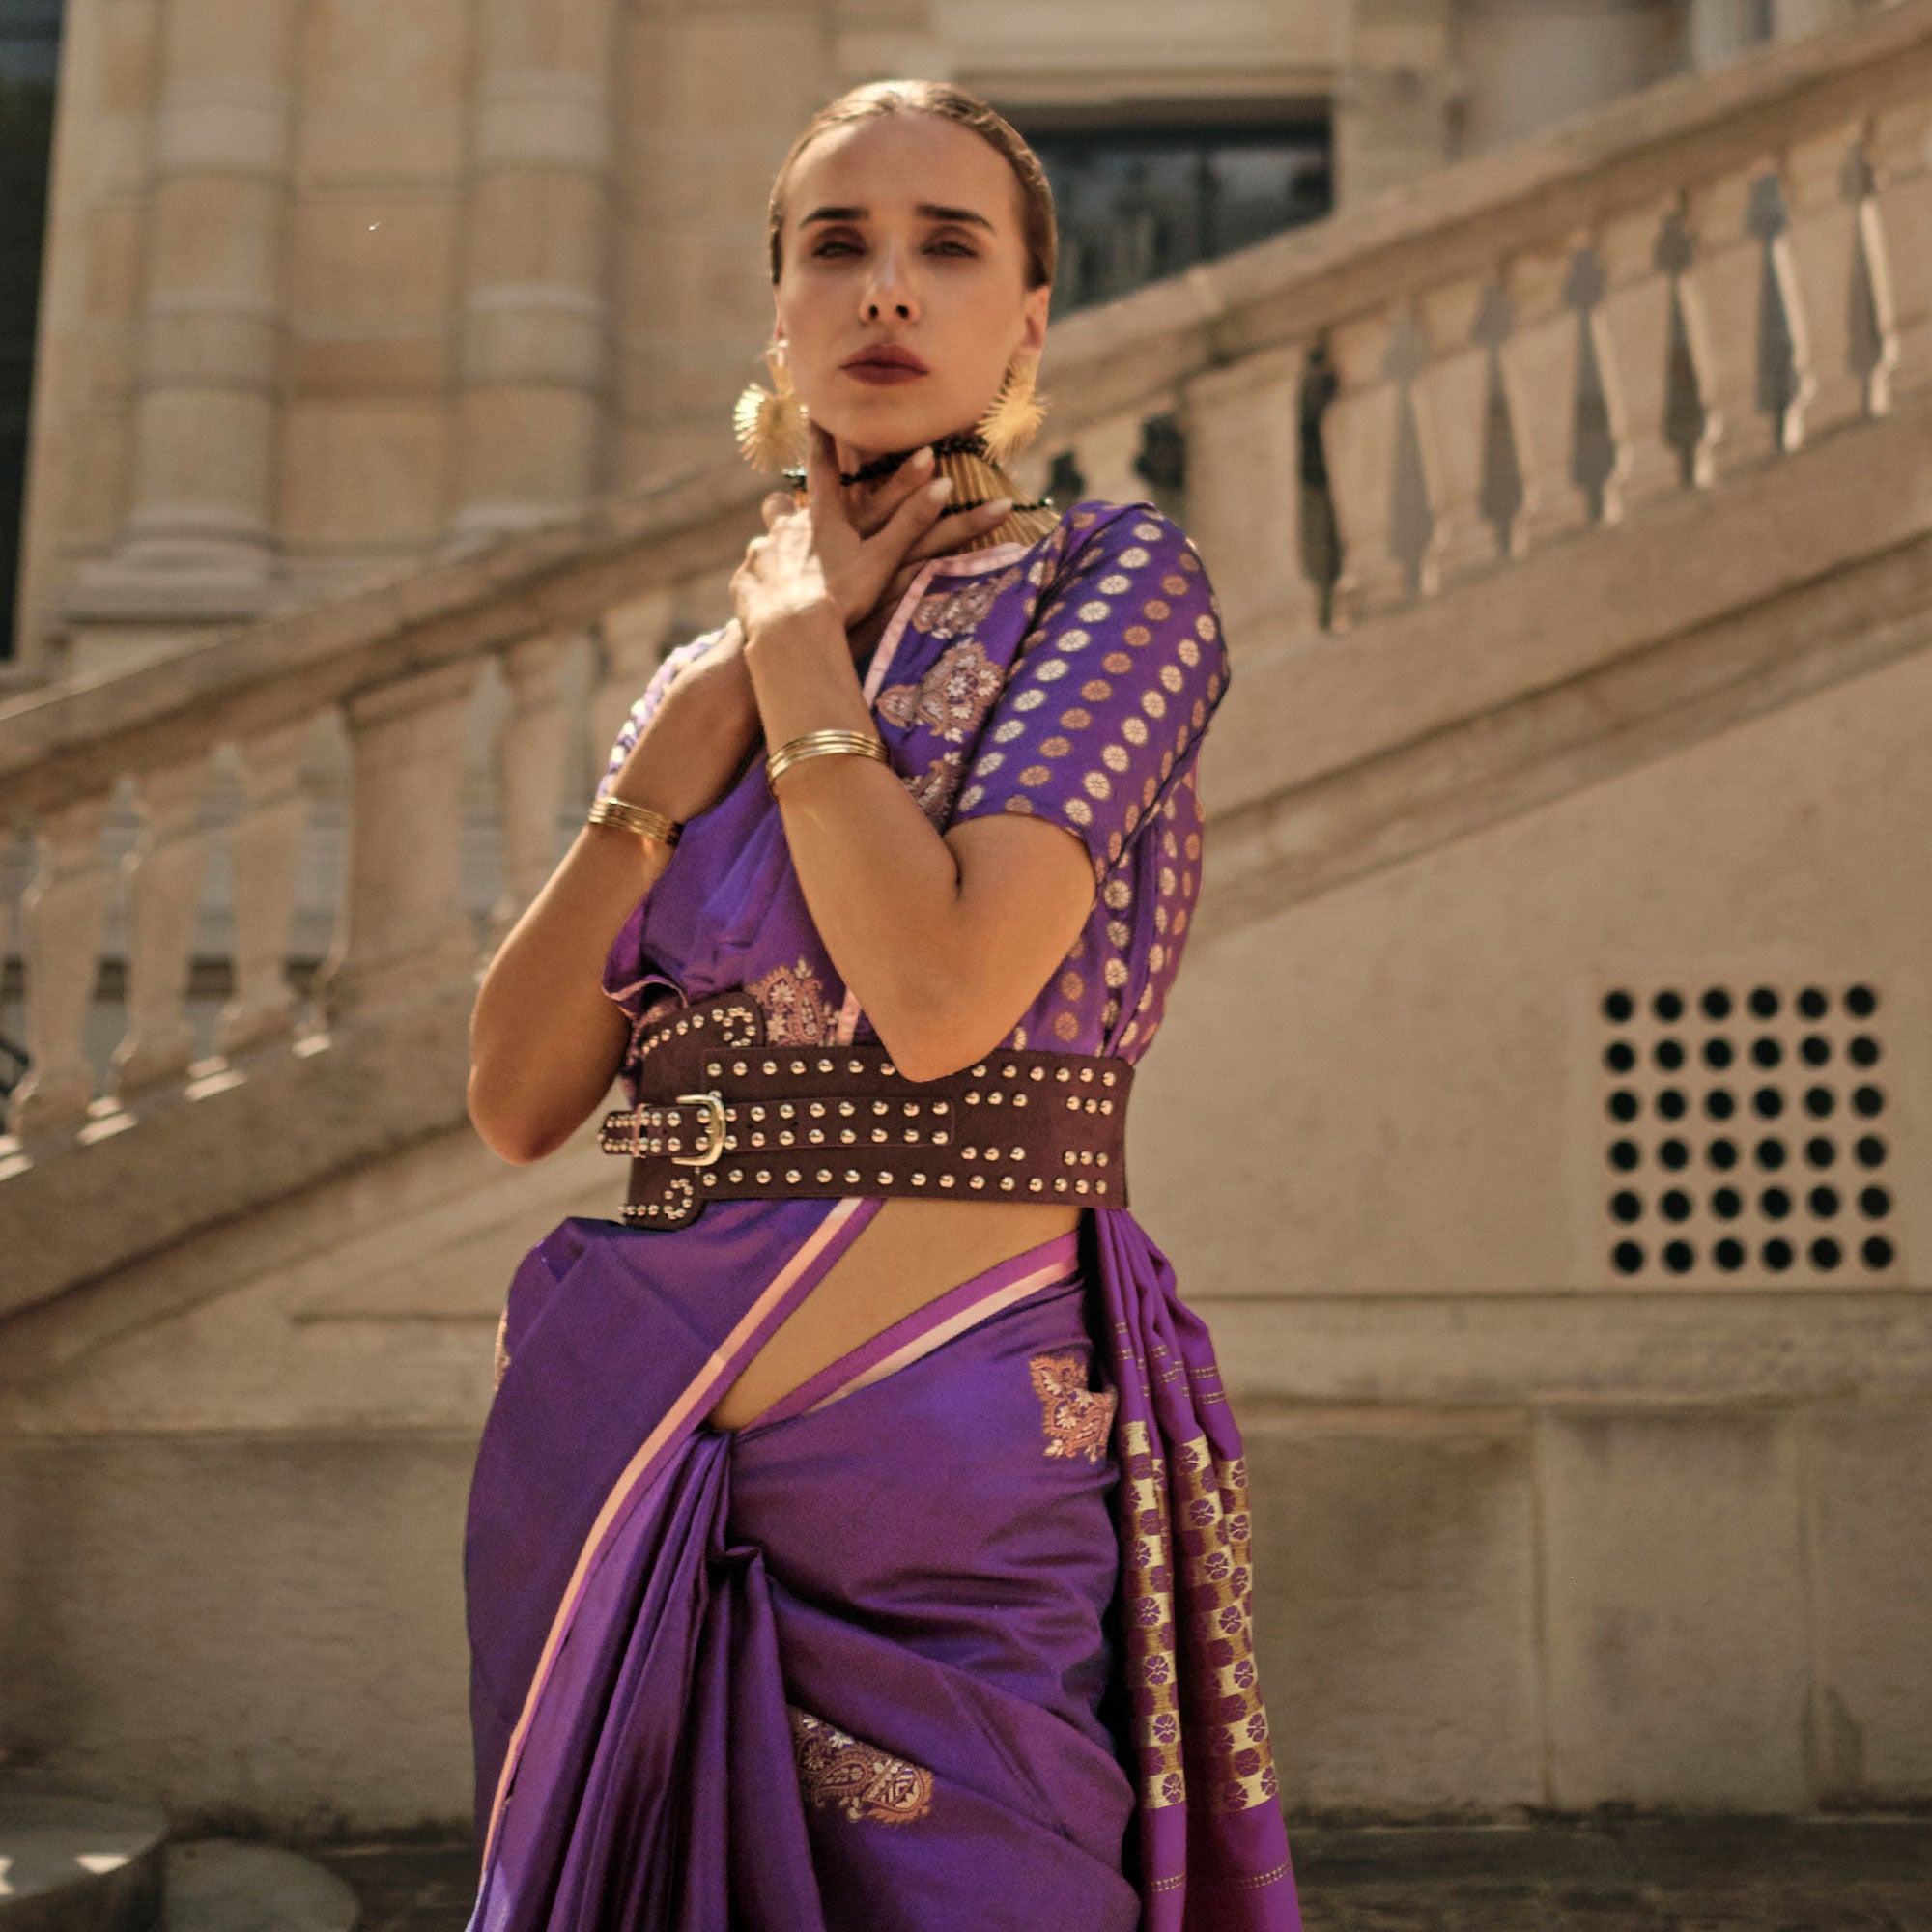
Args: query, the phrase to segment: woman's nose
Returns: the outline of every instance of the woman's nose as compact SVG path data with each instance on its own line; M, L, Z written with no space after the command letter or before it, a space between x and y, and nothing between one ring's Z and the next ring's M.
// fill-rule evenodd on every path
M889 247L881 251L877 261L877 268L867 289L864 299L864 311L867 321L877 321L889 316L907 321L915 319L917 304L912 291L903 275L897 249Z

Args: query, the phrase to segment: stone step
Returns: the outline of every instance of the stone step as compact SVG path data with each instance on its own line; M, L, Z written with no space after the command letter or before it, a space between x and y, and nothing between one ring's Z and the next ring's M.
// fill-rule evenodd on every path
M17 1776L0 1781L0 1932L152 1932L162 1911L167 1820L159 1811L135 1802L86 1793Z
M308 1859L280 1849L221 1838L184 1841L166 1848L166 1902L160 1932L353 1932L360 1913L356 1896L343 1881Z

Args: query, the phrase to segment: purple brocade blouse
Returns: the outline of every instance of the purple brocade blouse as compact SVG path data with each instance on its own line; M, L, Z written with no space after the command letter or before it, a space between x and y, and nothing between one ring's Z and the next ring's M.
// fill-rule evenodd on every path
M1005 810L1049 818L1086 846L1099 886L1085 930L1003 1045L1140 1058L1159 1026L1198 892L1203 820L1194 778L1201 736L1228 687L1228 661L1212 588L1190 539L1154 507L1079 504L1037 543L935 558L910 587L875 650L864 683L894 769L937 828ZM694 1003L724 987L686 979L692 964L723 954L765 1009L770 1037L786 1044L874 1037L817 940L789 864L780 813L755 759L724 799L688 825L668 867L610 949L604 988L638 1023L681 990ZM676 672L717 640L713 630L668 656L622 727L597 792L608 789ZM733 922L730 943L714 951L719 919Z

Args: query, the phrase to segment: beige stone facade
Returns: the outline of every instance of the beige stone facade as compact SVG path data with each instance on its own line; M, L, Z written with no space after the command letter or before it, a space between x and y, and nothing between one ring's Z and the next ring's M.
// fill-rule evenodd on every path
M1783 1811L1923 1805L1932 1796L1932 1590L1928 911L1921 880L1932 682L1932 0L1911 0L1610 104L1058 327L1055 430L1096 496L1140 495L1132 459L1151 421L1179 423L1188 456L1179 508L1219 587L1236 680L1204 755L1209 855L1185 974L1135 1101L1134 1208L1210 1322L1251 1450L1262 1673L1292 1805L1402 1818L1618 1804ZM727 459L482 545L533 451L573 446L567 388L510 379L582 348L527 276L578 261L562 189L549 267L465 243L447 284L492 351L445 399L476 460L421 542L440 559L180 653L0 704L0 824L27 835L26 891L0 894L0 950L22 959L0 1027L32 1050L0 1136L0 1750L278 1830L455 1822L469 1803L458 1542L470 1450L490 1398L493 1330L516 1260L564 1214L613 1215L620 1177L586 1127L549 1161L508 1170L463 1119L466 1023L480 959L554 864L613 731L664 646L704 620L756 520L757 480ZM500 42L503 99L562 99L575 46L555 11L552 42ZM243 582L238 510L214 548L170 553L177 584ZM866 64L911 64L924 10L868 14ZM249 336L184 300L209 357L169 367L241 369ZM163 480L178 504L246 477L181 447ZM717 52L759 16L706 10L659 24ZM222 138L267 140L236 84ZM506 104L492 135L506 156L536 139ZM657 70L689 106L721 76ZM383 275L328 299L402 300ZM223 435L247 443L241 377Z
M891 72L952 77L1019 113L1114 119L1269 110L1330 120L1341 206L1686 67L1729 58L1760 31L1741 0L1196 0L1183 11L1146 0L71 0L68 9L14 683L113 664L325 597L497 535L574 513L600 495L715 461L770 321L761 235L770 174L795 128L839 87ZM1852 0L1811 0L1810 12L1778 9L1779 31L1808 31Z

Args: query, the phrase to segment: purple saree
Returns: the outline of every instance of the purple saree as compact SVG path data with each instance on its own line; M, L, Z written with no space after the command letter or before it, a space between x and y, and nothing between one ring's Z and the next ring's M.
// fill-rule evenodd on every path
M1241 1453L1205 1328L1178 1298L1168 1264L1124 1208L1090 1209L1081 1228L962 1282L731 1433L704 1421L725 1387L877 1212L876 1198L716 1203L679 1231L572 1216L525 1257L505 1308L499 1388L480 1446L466 1545L482 1878L471 1932L1291 1932L1300 1924L1252 1650L1247 1505ZM1079 505L1043 540L934 559L912 584L871 658L865 688L897 771L937 826L996 810L1049 815L1084 841L1099 886L1089 928L1006 1043L1139 1058L1158 1025L1198 888L1201 820L1193 781L1199 738L1228 681L1212 592L1188 540L1150 506ZM758 764L698 820L610 950L604 986L635 1023L740 983L760 999L774 1041L823 1042L871 1037L816 938ZM618 738L607 785L668 682L704 638L668 659Z

